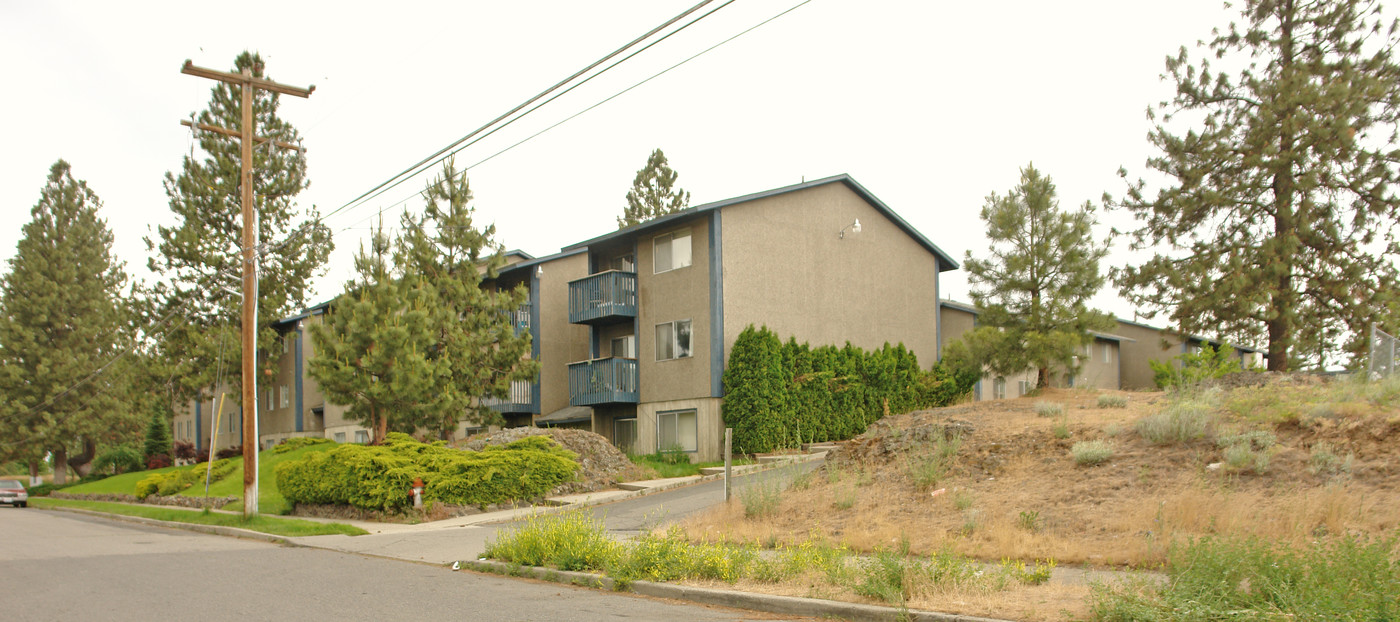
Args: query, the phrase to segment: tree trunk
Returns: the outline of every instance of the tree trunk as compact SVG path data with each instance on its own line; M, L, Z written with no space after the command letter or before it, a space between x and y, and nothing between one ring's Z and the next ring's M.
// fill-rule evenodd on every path
M42 480L40 476L39 464L40 464L38 460L30 460L28 464L29 470L30 487L36 486L42 484Z
M92 468L92 462L95 456L96 446L95 441L84 438L83 445L83 452L68 459L68 466L72 468L76 476L83 477L89 474Z
M67 468L67 453L65 448L60 447L52 452L53 458L53 483L56 485L66 484Z
M387 417L383 416L376 416L374 420L374 427L372 445L382 445L387 436Z
M1045 367L1038 368L1037 389L1045 389L1049 388L1049 369Z
M1294 135L1288 128L1292 115L1291 111L1280 114L1281 131L1279 139L1279 161L1274 172L1273 185L1275 208L1275 227L1276 255L1273 259L1277 277L1272 298L1273 316L1265 322L1269 339L1267 367L1269 371L1283 372L1288 370L1288 353L1292 339L1292 320L1295 312L1296 298L1292 287L1293 253L1297 227L1294 210L1294 177L1292 168L1294 144ZM1293 62L1293 1L1285 0L1280 17L1280 77L1285 92L1290 88Z

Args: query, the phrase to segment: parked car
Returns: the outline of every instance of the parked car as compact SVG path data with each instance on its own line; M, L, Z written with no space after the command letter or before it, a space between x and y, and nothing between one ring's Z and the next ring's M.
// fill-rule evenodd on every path
M7 504L19 507L27 507L28 494L22 483L16 480L0 480L0 504Z

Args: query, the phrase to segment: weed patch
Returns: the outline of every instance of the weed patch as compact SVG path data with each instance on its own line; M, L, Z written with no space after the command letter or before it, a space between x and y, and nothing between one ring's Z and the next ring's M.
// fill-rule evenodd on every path
M953 465L962 444L962 437L957 434L945 436L940 435L931 443L926 443L911 450L906 458L906 470L911 480L922 490L931 489L943 480Z
M1038 417L1057 417L1063 415L1064 409L1062 404L1053 402L1038 401L1034 405L1034 411Z
M1111 459L1114 454L1114 447L1110 442L1102 440L1080 441L1071 447L1071 455L1077 464L1086 466L1099 464Z
M1127 396L1116 394L1100 394L1097 398L1097 404L1098 408L1126 408L1128 401Z
M1158 413L1140 419L1135 425L1135 429L1143 438L1156 445L1165 445L1194 442L1207 436L1213 429L1217 416L1213 406L1205 402L1194 400L1183 400L1172 404Z

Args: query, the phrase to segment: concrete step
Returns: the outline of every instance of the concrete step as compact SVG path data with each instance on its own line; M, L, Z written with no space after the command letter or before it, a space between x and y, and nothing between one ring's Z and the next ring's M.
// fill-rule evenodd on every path
M804 449L807 453L812 454L824 452L831 452L839 449L839 445L833 444L810 444L804 446Z

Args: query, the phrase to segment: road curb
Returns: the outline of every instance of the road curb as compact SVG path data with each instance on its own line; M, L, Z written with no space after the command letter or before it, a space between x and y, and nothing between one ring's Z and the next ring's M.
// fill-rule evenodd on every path
M126 522L198 532L207 534L256 540L277 544L290 545L299 545L285 537L239 528L168 521L69 507L55 506L41 508L35 505L35 509L43 511L61 511Z
M913 610L884 606L716 589L643 581L635 581L620 585L612 578L592 573L558 570L485 560L462 561L462 567L492 574L532 578L552 582L612 591L627 591L639 595L778 614L842 619L858 622L887 622L893 620L907 620L915 622L1012 622L1001 619Z

